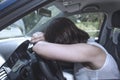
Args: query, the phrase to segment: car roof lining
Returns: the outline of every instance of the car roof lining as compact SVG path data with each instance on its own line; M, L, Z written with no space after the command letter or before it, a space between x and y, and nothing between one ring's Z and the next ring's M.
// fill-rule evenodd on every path
M69 13L81 11L85 11L83 12L87 11L86 12L91 11L97 11L108 12L109 14L109 11L114 11L114 9L117 9L115 10L120 9L120 7L117 6L120 6L119 3L120 5L120 0L56 0L55 4L61 11ZM100 8L96 8L96 6L98 7ZM106 6L107 4L107 8ZM87 10L86 9L87 7ZM84 9L86 10L83 10Z

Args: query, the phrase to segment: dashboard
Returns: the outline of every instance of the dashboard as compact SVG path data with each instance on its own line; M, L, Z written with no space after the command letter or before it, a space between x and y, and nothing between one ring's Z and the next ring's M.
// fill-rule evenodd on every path
M36 61L35 55L34 55L28 51L27 50L30 42L28 40L24 42L12 53L12 54L1 67L0 70L0 80L29 80L33 79L31 80L37 80L33 78L34 74L33 76L34 73L32 68L34 63L36 63L37 59Z

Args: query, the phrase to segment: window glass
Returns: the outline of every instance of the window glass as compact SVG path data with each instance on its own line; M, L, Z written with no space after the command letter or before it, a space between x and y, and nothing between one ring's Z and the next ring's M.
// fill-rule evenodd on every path
M61 13L61 12L58 8L53 5L46 8L47 9L51 11L51 16L48 17L40 14L36 11L28 15L23 18L24 24L25 24L26 32L27 33L33 29L33 28L41 25L47 23L50 19L55 17L56 16L60 13ZM45 13L44 12L44 14L45 14Z
M52 6L44 7L44 11L41 12L37 10L29 14L17 21L1 31L0 32L0 39L11 38L15 38L24 36L34 28L40 27L42 24L46 24L49 20L55 17L61 13L61 12L58 8L53 5Z
M90 36L91 37L96 38L94 39L98 39L98 37L101 27L102 24L104 19L104 14L102 13L86 13L82 14L78 14L71 16L68 17L75 23L77 27L87 32Z
M116 44L118 44L118 40L119 42L118 37L120 34L120 29L118 28L114 28L113 31L113 36L112 34L113 38L113 42Z

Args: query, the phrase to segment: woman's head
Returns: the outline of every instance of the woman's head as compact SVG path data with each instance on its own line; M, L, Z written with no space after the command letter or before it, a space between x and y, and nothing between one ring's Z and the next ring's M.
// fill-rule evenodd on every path
M85 31L78 29L74 23L70 20L68 18L62 17L58 17L60 18L57 18L51 21L46 30L45 35L45 39L46 41L54 43L67 44L82 43L84 43L88 40L89 36Z

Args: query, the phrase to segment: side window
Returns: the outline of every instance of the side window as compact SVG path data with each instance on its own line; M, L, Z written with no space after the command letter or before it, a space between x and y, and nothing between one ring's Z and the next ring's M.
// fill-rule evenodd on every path
M14 37L19 37L23 36L25 32L24 31L25 28L24 23L22 19L19 20L14 23L15 24L10 25L6 28L0 31L0 39L4 39Z
M118 37L120 34L120 29L118 28L114 28L113 33L112 37L113 35L113 42L116 44L118 44L119 40L118 41Z
M69 20L70 19L75 23L77 27L87 32L90 36L91 37L97 40L98 38L98 37L101 27L102 24L104 19L104 14L102 13L85 13L83 14L78 14L71 16L69 16Z

